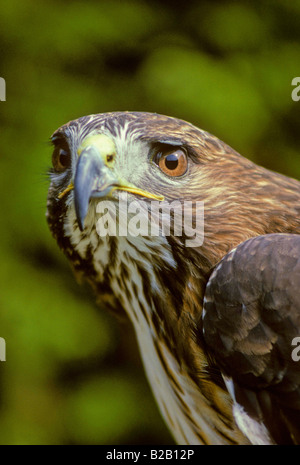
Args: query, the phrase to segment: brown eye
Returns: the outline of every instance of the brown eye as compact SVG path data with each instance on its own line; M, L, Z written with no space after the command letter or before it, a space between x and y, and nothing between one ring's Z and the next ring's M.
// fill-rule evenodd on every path
M167 154L164 154L157 159L157 163L162 171L166 174L170 176L181 176L186 172L187 168L187 159L186 155L184 151L179 149L175 151Z
M58 172L62 172L68 168L69 168L71 163L71 159L70 150L59 147L56 147L53 153L52 157L52 161L54 169Z

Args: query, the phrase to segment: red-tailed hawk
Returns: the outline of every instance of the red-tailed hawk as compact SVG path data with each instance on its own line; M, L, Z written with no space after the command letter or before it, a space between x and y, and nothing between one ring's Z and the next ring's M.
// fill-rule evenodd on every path
M244 158L214 136L184 121L156 114L132 112L117 112L82 117L59 128L52 136L54 149L47 209L48 222L53 235L73 266L74 270L88 280L100 300L115 310L124 310L131 320L135 330L147 376L160 409L176 441L181 444L281 444L300 443L300 363L292 358L293 342L300 334L300 182L265 169ZM175 201L177 207L169 211L170 229L166 234L159 206ZM185 224L190 224L190 230L176 231L176 210L182 206ZM192 247L187 241L191 231L197 232L199 226L203 239ZM204 227L195 219L197 202L204 207ZM151 209L154 204L158 207L155 215ZM144 228L152 222L153 230Z

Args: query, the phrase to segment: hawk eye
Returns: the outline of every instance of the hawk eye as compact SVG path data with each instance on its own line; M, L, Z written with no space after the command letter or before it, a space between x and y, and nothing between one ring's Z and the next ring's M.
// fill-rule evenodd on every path
M64 148L60 147L56 147L53 153L52 157L52 161L54 169L58 172L62 172L68 168L70 167L71 161L71 155L69 149Z
M171 152L163 154L161 152L157 154L155 161L164 173L170 176L176 177L185 174L187 167L187 158L186 154L182 149L178 149L178 150Z

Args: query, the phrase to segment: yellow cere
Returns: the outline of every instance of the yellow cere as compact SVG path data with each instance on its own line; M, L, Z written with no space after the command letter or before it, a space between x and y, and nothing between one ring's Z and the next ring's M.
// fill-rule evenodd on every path
M116 148L114 143L112 139L109 137L103 134L95 134L89 136L84 139L77 152L78 156L80 156L81 152L86 148L91 145L92 145L97 148L106 163L106 157L109 155L115 155L116 151Z

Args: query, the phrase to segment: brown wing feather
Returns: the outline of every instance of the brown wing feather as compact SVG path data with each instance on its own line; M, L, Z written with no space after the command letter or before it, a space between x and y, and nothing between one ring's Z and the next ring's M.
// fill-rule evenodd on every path
M205 340L224 373L233 378L237 401L242 404L247 412L256 419L265 423L277 443L300 442L300 364L292 359L292 339L300 335L300 235L270 234L245 241L223 259L212 274L207 286L205 295L203 324Z

